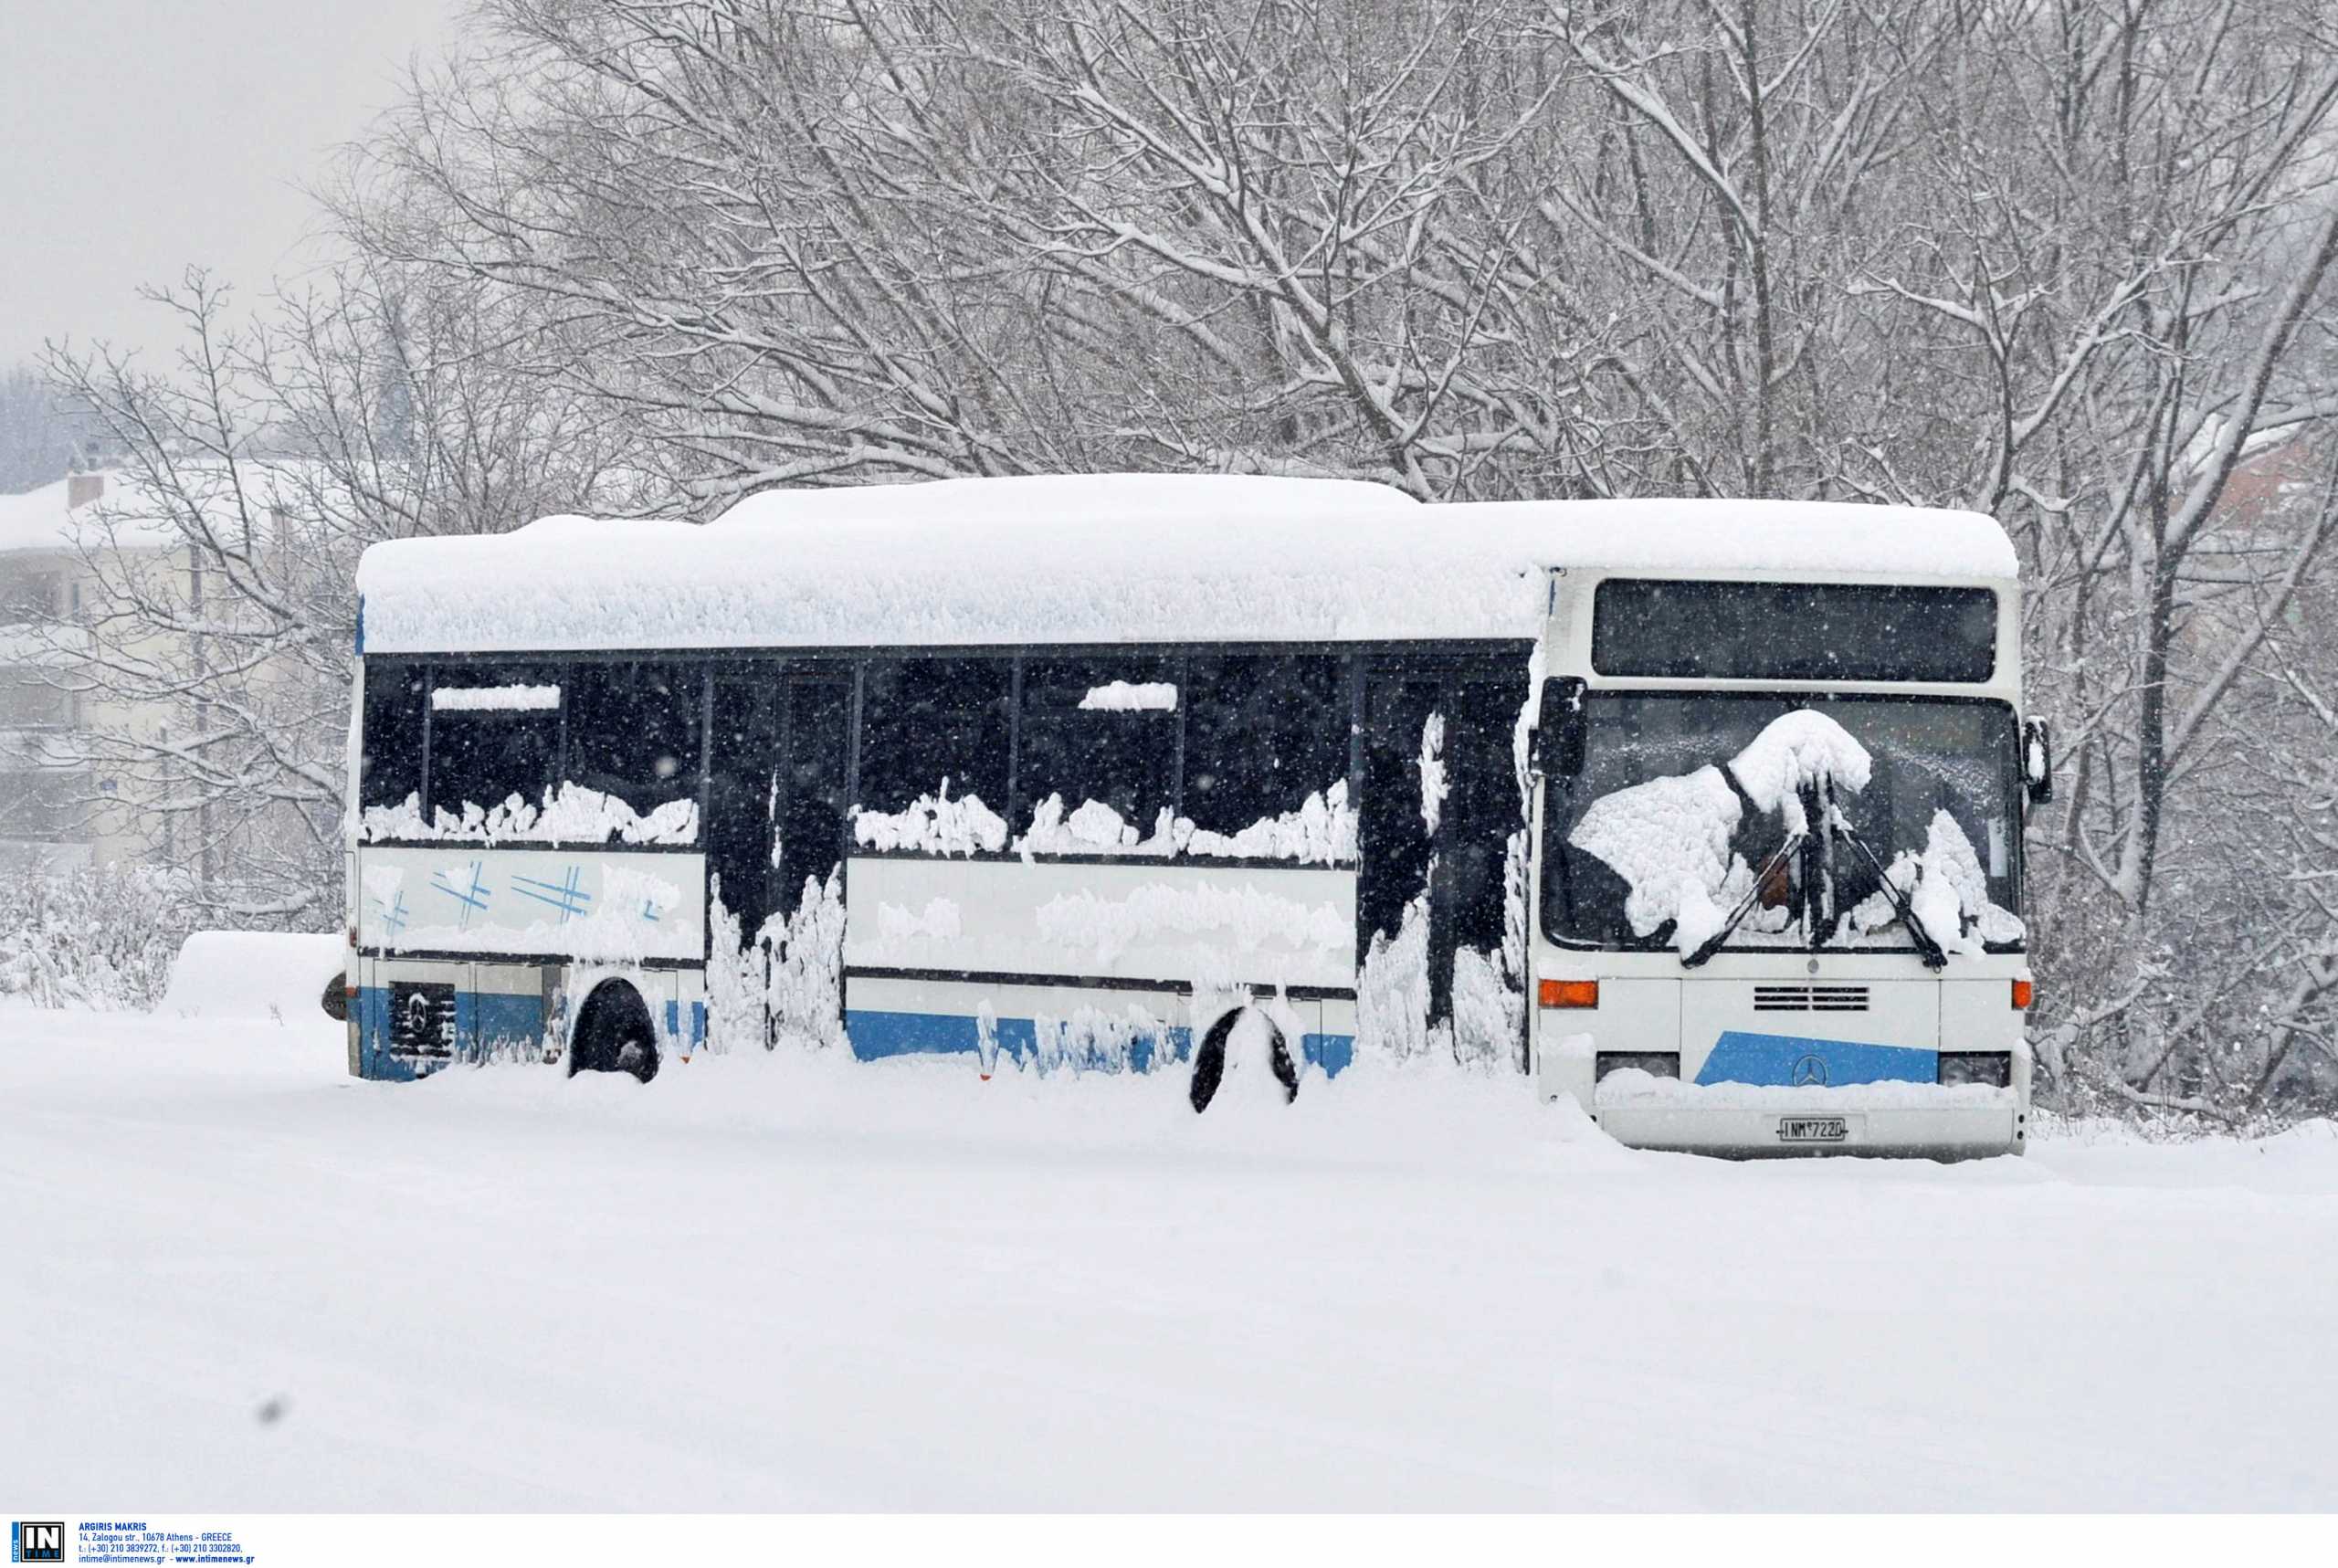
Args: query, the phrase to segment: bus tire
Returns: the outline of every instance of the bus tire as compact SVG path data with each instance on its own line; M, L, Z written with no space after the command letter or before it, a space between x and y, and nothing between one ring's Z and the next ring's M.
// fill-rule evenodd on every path
M597 984L580 1008L570 1037L569 1076L584 1071L627 1071L645 1084L656 1077L659 1065L654 1025L648 1006L636 988L626 981L611 979Z
M1189 1100L1197 1114L1206 1110L1216 1096L1223 1081L1227 1048L1233 1032L1245 1014L1257 1010L1245 1007L1231 1009L1217 1019L1206 1033L1195 1053L1189 1088ZM1299 1080L1296 1062L1290 1054L1283 1033L1268 1015L1259 1014L1269 1032L1271 1070L1282 1087L1286 1104L1295 1101Z

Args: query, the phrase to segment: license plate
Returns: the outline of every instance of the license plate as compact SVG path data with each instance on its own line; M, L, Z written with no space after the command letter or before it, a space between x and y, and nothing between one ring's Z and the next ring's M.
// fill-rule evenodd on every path
M1777 1137L1782 1143L1820 1143L1841 1142L1848 1137L1848 1121L1841 1116L1782 1117L1777 1123Z

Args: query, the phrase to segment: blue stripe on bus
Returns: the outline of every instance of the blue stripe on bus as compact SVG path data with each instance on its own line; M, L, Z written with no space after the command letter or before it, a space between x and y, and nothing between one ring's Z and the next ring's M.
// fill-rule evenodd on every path
M846 1015L848 1036L856 1057L866 1061L908 1054L976 1054L979 1026L972 1016L852 1010ZM532 1057L543 1041L546 1019L541 995L458 991L455 1000L458 1058L473 1058L501 1048ZM408 1081L419 1077L415 1061L390 1054L390 993L386 986L362 987L357 999L361 1075L369 1079ZM1140 1037L1130 1043L1130 1069L1141 1072L1189 1058L1192 1034L1183 1026L1169 1026L1158 1037ZM1301 1037L1304 1059L1333 1077L1352 1064L1354 1052L1353 1036L1311 1033ZM1001 1018L995 1024L1000 1054L1020 1064L1037 1057L1037 1031L1033 1018ZM688 1023L692 1047L704 1042L707 1027L706 1003L690 1002ZM669 1030L680 1021L679 1004L667 1004Z
M980 1027L973 1016L848 1009L844 1021L853 1054L862 1061L913 1054L977 1054ZM1129 1044L1128 1063L1132 1071L1151 1071L1157 1055L1165 1064L1185 1060L1191 1053L1191 1033L1187 1028L1166 1026L1159 1037L1139 1036ZM1351 1064L1353 1057L1353 1037L1345 1035L1307 1034L1301 1039L1303 1058L1332 1077ZM1037 1055L1037 1021L1027 1018L999 1018L994 1027L1000 1055L1021 1064ZM1081 1065L1102 1067L1101 1058Z
M1818 1084L1833 1086L1902 1081L1932 1083L1937 1080L1937 1052L1932 1049L1729 1030L1722 1034L1696 1078L1699 1084L1730 1083L1793 1087Z
M1302 1052L1307 1061L1320 1066L1328 1077L1334 1077L1353 1062L1354 1044L1353 1037L1345 1035L1307 1034L1302 1037Z
M406 1082L416 1076L411 1064L388 1055L389 1027L389 993L386 987L362 987L358 996L361 1075L365 1079Z
M545 1030L545 1013L542 994L470 993L472 1032L458 1037L472 1049L480 1051L511 1050L532 1056L542 1045ZM458 993L458 1016L465 994Z
M455 994L456 1058L473 1060L499 1051L532 1058L540 1048L545 1034L545 1011L541 994L458 991ZM407 1082L421 1075L413 1060L394 1056L390 1050L390 992L386 986L362 987L357 1001L361 1076L369 1079Z

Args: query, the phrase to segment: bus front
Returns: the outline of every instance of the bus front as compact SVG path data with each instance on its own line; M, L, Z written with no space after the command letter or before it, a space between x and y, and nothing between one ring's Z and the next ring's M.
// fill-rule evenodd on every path
M2021 904L2023 813L2048 792L2043 728L2022 724L2017 587L2010 578L1811 581L1751 574L1668 576L1553 571L1537 729L1533 1054L1541 1093L1574 1098L1611 1136L1634 1146L1738 1155L1845 1152L1960 1157L2020 1152L2026 1144L2031 1063L2023 1026L2032 993Z

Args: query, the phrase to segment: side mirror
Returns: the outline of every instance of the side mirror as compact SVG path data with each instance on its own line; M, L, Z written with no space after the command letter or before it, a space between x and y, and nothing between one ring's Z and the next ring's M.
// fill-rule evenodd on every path
M2051 731L2044 721L2033 720L2024 723L2022 733L2022 774L2028 798L2034 804L2049 803L2053 797Z
M1543 776L1572 777L1580 773L1584 765L1586 715L1584 707L1587 683L1580 677L1553 678L1543 685L1532 756L1534 770Z

